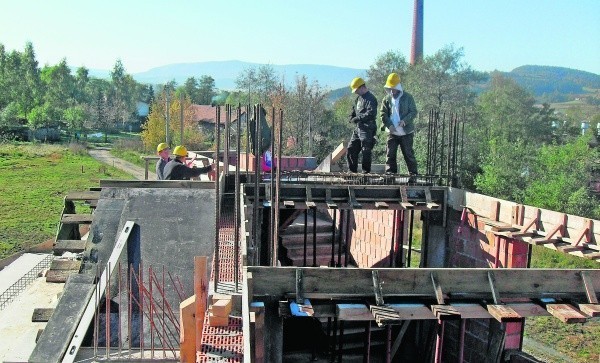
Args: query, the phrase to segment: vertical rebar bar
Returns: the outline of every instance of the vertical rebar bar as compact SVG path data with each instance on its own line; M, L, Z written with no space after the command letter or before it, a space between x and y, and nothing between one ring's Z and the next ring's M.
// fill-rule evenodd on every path
M386 352L386 363L391 363L391 348L392 334L391 325L386 325L386 338L385 342Z
M110 264L110 260L106 266L107 282L105 286L105 293L104 291L105 297L105 349L107 360L110 355L110 276L110 270L111 272Z
M165 303L166 297L163 293L162 298L162 326L163 336L166 340L165 313ZM165 287L165 267L163 263L162 268L162 291L164 291ZM162 341L163 360L165 357L166 359L166 341Z
M214 164L216 168L215 173L215 245L214 278L214 287L215 291L218 291L220 278L220 237L219 233L220 225L220 164L219 160L220 144L220 130L221 106L216 106L215 125L215 144L216 142L215 151Z
M395 244L397 237L395 232L396 230L397 216L398 210L394 210L393 212L392 223L392 232L390 249L389 256L389 267L395 267Z
M340 267L342 266L341 259L342 243L342 239L343 217L343 210L340 210L339 214L340 214L339 220L340 220L339 236L337 237L338 243L338 255L336 267ZM337 228L335 221L334 222L334 228Z
M336 224L337 210L334 209L333 212L332 232L331 243L331 254L330 267L334 267L336 266L335 261L335 234Z
M317 267L316 253L317 245L317 223L316 208L312 208L311 210L313 214L313 263L313 267Z
M303 246L304 244L303 253L303 267L307 267L307 233L308 233L307 229L308 209L304 209L304 216L303 237Z
M151 355L151 359L154 359L154 344L155 346L154 337L154 319L153 296L153 290L152 277L153 273L152 269L152 265L148 266L149 296L149 317L150 327L149 325L150 333L150 343Z
M445 322L441 320L438 320L437 327L437 334L435 350L435 358L434 362L437 363L441 363L442 361L443 342L444 332Z
M240 185L240 168L241 146L241 105L238 103L237 112L236 135L236 157L235 180L235 192L234 203L235 203L234 214L234 271L235 292L239 291L238 285L239 283L239 262L240 234L241 204Z
M371 337L371 323L370 321L366 321L366 322L365 332L366 338L364 342L364 347L363 362L366 363L370 363L370 357Z
M255 244L255 249L258 261L257 265L262 265L260 260L261 254L261 242L259 239L259 230L261 222L259 215L259 181L260 177L259 170L259 144L258 139L260 134L259 109L260 105L256 104L253 108L253 119L255 123L254 128L255 129L252 148L254 156L253 165L254 163L254 191L253 216L253 240Z
M279 212L279 202L281 198L280 194L281 178L281 166L283 154L282 150L283 120L284 114L282 109L280 109L279 112L278 139L276 163L277 163L276 176L276 186L275 209L275 230L274 243L275 251L274 255L277 262L278 258L279 234L279 221L280 217ZM272 167L275 161L276 160L272 160ZM273 120L273 126L275 123ZM273 149L272 154L273 156Z
M276 149L275 148L275 107L271 107L271 121L270 138L271 138L269 147L270 147L272 158L271 167L269 171L270 200L269 240L272 246L271 250L274 255L277 249L276 246L278 242L275 236L276 223L275 220L276 216L275 205L276 196L275 183L275 166L273 161L275 156ZM277 256L271 256L272 262L272 266L277 266ZM266 165L266 151L261 156L262 160Z
M411 263L412 242L413 235L414 219L414 210L410 210L410 217L409 232L408 241L407 262L407 267L410 267Z
M351 211L349 208L346 212L345 235L345 250L344 263L344 267L348 267L348 260L350 245L351 240L350 237L350 229Z
M466 323L466 319L461 319L459 339L459 354L458 363L463 363L464 361L464 347L465 339Z
M245 148L246 154L246 163L245 172L246 182L249 182L248 178L250 166L249 163L250 151L251 153L250 144L250 113L251 105L247 103L246 110L246 150Z
M128 270L128 328L127 326L128 332L128 358L131 359L131 354L133 345L132 344L132 320L133 322L132 315L133 310L132 307L132 298L133 288L132 281L134 272L133 265L134 264L130 264Z
M405 224L406 212L405 210L401 210L400 217L400 221L398 224L398 236L400 256L400 267L405 267L406 265L405 261L404 240L404 230Z
M344 325L344 321L340 319L339 324L339 337L338 342L339 340L338 349L338 362L342 363L343 361L343 347Z
M122 338L121 323L122 301L122 280L121 261L119 261L118 264L118 302L119 300L118 309L118 316L117 314L118 322L118 332L117 330L118 338L118 356L121 357L122 353L121 346Z
M144 296L143 287L143 264L140 260L139 267L139 274L137 282L139 290L139 307L140 311L139 315L140 319L140 356L143 360L144 356L144 301L143 294Z

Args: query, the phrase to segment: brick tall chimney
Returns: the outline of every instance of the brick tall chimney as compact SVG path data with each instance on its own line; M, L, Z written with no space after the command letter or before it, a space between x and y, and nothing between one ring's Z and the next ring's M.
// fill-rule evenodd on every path
M423 0L414 0L413 28L412 36L410 64L414 65L417 62L423 60Z

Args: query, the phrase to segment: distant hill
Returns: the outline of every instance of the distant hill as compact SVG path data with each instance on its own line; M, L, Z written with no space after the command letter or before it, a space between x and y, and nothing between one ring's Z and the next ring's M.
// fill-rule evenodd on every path
M510 72L502 72L505 76L514 80L522 87L528 90L538 99L547 102L562 102L570 100L579 95L584 95L588 93L592 90L600 90L600 75L584 71L560 67L546 66L526 65L514 69Z
M216 88L230 90L235 89L235 79L243 70L253 67L258 67L262 64L231 60L229 61L219 61L175 64L166 65L143 72L131 74L135 80L142 83L161 84L174 80L181 86L190 76L198 78L204 75L209 75L215 79ZM365 76L366 70L360 69L322 65L298 64L288 65L271 65L277 74L278 79L284 78L287 85L294 85L296 75L306 75L309 82L317 80L323 88L334 89L347 85L352 78L359 76ZM95 72L90 72L93 76Z
M584 71L560 67L529 65L525 65L508 72L501 72L504 76L515 80L518 84L532 93L539 101L548 102L562 102L572 100L581 95L589 95L593 92L600 92L600 75ZM235 89L235 79L243 70L253 67L258 67L262 64L233 60L219 61L188 63L172 64L154 68L144 72L131 74L137 82L153 84L162 84L174 80L180 85L184 83L187 78L194 77L198 78L204 75L209 75L215 79L216 88L227 90ZM332 91L328 101L333 102L340 97L349 92L347 87L351 79L358 76L366 78L366 70L326 65L294 64L287 65L272 65L279 79L284 78L287 86L294 86L296 75L306 75L309 82L318 81L321 86ZM109 70L90 70L90 76L105 78L109 77ZM477 92L485 91L489 86L489 81L475 86Z

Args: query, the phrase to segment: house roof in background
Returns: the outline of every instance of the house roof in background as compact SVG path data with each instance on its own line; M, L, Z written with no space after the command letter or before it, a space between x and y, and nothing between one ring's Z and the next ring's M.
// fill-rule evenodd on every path
M201 122L214 124L216 117L216 107L211 105L203 105L193 104L189 106L192 112L192 120L196 122ZM225 124L225 111L224 107L221 111L221 115L220 124ZM237 121L237 114L232 114L232 122ZM242 107L242 114L243 116L246 112Z

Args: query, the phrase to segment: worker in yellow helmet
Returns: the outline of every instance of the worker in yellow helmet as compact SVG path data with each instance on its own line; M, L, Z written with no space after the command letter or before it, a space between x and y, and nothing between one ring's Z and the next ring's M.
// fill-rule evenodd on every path
M349 171L356 173L358 170L358 155L362 150L362 171L369 174L371 170L372 152L375 142L375 137L377 129L376 123L377 101L375 97L366 87L365 82L362 78L357 77L353 79L350 85L351 91L357 95L355 103L349 116L349 121L356 126L349 141L347 155L347 159Z
M391 73L388 77L385 85L386 95L382 101L380 113L382 124L382 131L387 128L388 136L387 142L386 165L386 173L397 174L397 159L396 155L399 146L407 166L408 171L410 175L409 182L414 182L418 173L417 168L417 161L414 154L413 145L414 133L415 129L414 124L414 120L417 114L416 104L412 95L404 91L401 84L401 77L396 73Z
M193 177L197 177L201 174L211 172L213 167L212 164L205 167L195 168L197 167L188 167L186 164L186 159L188 152L185 146L179 145L174 148L173 153L174 159L167 163L164 169L164 174L165 180L188 180Z
M170 149L167 143L160 143L157 147L157 154L159 155L159 159L156 164L156 172L157 180L164 180L164 169L166 164L171 161L170 156Z

